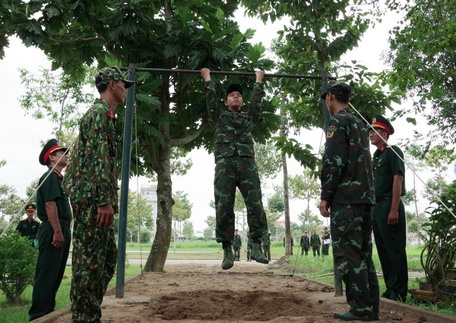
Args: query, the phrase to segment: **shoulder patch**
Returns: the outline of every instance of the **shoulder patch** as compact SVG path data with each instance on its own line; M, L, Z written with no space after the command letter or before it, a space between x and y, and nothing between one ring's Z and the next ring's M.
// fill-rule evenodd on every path
M326 138L327 136L327 138L331 138L333 137L336 130L336 127L334 125L330 125L327 130Z

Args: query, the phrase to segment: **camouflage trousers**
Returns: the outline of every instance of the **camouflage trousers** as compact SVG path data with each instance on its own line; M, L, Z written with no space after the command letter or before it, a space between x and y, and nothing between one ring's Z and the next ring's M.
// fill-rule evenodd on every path
M270 245L264 245L263 243L263 250L265 257L269 260L271 260L271 258Z
M322 255L329 255L329 248L330 244L323 244L322 247Z
M235 156L220 158L216 161L214 184L214 190L216 214L216 238L217 242L230 242L233 240L235 227L235 216L234 209L236 186L243 196L247 211L247 220L249 228L249 235L251 239L257 241L269 233L265 213L263 208L261 188L256 164L254 158Z
M70 295L72 303L71 309L73 322L100 322L101 316L101 304L108 285L114 274L117 260L117 248L115 242L114 231L112 227L107 229L101 228L96 224L97 212L96 206L82 205L72 204L74 221L72 263L72 281Z
M233 245L233 249L235 260L240 260L240 251L241 247L234 247Z
M359 204L355 205L331 205L331 223L332 243L335 267L341 275L346 287L346 296L347 302L350 306L350 312L358 316L367 315L373 316L378 315L379 307L379 287L376 273L372 257L372 206L368 204Z

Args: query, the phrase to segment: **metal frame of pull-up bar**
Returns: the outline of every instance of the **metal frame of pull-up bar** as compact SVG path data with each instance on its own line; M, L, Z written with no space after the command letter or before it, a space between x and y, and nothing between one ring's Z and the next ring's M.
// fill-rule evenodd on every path
M118 257L116 287L116 298L124 298L125 271L126 253L126 233L128 210L128 195L130 168L132 132L133 109L135 98L135 84L127 89L127 93L124 130L123 139L121 179L120 206L118 245ZM137 68L133 63L129 67L121 68L121 70L130 71L128 78L131 81L136 81L136 72L173 73L201 74L201 70L172 69L156 68ZM325 76L315 76L287 74L282 73L274 74L265 73L265 77L284 78L307 79L322 80L322 89L326 91L328 80L336 80L335 77ZM211 74L231 75L240 76L256 76L254 72L244 72L222 71L211 70ZM329 113L325 107L324 101L322 106L325 122L325 129L329 120Z
M328 76L324 77L320 76L305 75L301 75L284 73L265 73L264 77L283 78L308 79L322 80L322 78L325 80L336 80L335 77ZM201 70L176 69L157 68L134 68L135 71L140 72L170 73L196 74L200 74ZM244 76L256 76L255 72L233 71L225 71L211 70L210 73L213 74L223 75ZM132 68L125 67L121 70L132 70Z

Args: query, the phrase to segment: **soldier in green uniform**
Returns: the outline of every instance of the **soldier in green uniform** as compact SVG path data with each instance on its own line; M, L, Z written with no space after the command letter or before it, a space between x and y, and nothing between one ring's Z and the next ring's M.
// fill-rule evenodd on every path
M225 270L230 269L234 263L234 257L231 244L234 234L235 220L234 207L236 187L240 190L246 204L249 233L253 243L251 259L261 263L267 264L268 260L264 255L261 249L261 240L268 232L266 217L263 207L261 188L257 167L254 157L254 142L252 132L253 128L260 118L262 98L265 94L262 87L263 71L256 70L256 82L253 88L253 92L248 112L241 111L243 104L243 88L237 84L230 85L226 92L224 103L228 111L220 109L220 101L216 95L215 84L211 81L210 70L204 67L200 72L205 82L206 100L209 115L215 126L215 163L214 190L216 214L216 241L223 244L224 256L221 267Z
M382 116L378 115L374 117L372 124L373 129L370 130L370 138L372 145L377 147L373 159L373 166L376 200L376 204L374 208L374 220L373 231L385 282L386 290L381 296L393 300L405 301L408 290L408 272L406 250L406 221L404 205L400 198L405 194L405 182L404 178L405 172L403 151L399 147L388 145L387 141L390 135L394 134L394 129L390 122Z
M313 256L316 256L317 253L319 257L320 255L320 249L321 243L320 238L316 232L317 231L313 231L313 232L310 239L310 243L312 248L313 254Z
M248 237L247 246L247 261L251 261L251 257L253 245L253 242L249 235Z
M233 250L234 252L234 256L236 261L240 261L240 252L242 244L242 240L238 233L238 229L235 229L234 236L232 243Z
M80 120L78 137L70 160L65 183L65 189L70 196L74 215L73 249L72 256L72 282L70 296L72 303L71 309L73 322L99 322L101 317L101 304L108 285L115 272L117 253L113 226L114 214L118 212L118 187L117 183L119 170L116 164L116 154L119 138L115 128L115 110L118 105L123 104L126 98L126 89L134 83L127 80L118 67L105 67L99 71L95 79L95 84L100 96Z
M17 226L16 230L20 236L27 237L31 240L32 240L32 246L34 245L33 241L36 241L37 237L38 229L39 231L40 222L36 221L34 217L35 215L36 210L36 206L33 204L28 204L25 206L25 210L27 217L26 219L20 221Z
M262 242L263 251L266 258L270 261L271 261L270 241L270 239L271 234L269 231L267 235L263 237Z
M305 252L306 257L308 255L309 245L310 247L310 242L307 231L305 231L302 236L300 240L301 254L302 256Z
M67 149L59 146L57 140L51 138L43 148L39 156L39 162L49 168L40 178L36 198L38 218L42 221L38 233L38 248L39 252L36 267L34 281L31 307L28 312L30 321L34 320L47 314L53 311L56 303L55 298L64 274L66 263L68 258L71 239L70 223L72 219L70 205L67 197L62 188L62 171L67 164L68 158L65 152Z
M329 235L328 229L326 226L324 229L324 232L322 236L322 242L323 240L322 249L322 255L329 255L330 237L331 239L330 233Z
M379 288L375 268L372 259L372 207L375 202L373 177L367 127L347 109L352 87L345 83L337 82L330 86L322 96L329 110L331 117L327 130L325 149L322 159L320 212L323 217L330 217L330 224L335 269L339 272L346 287L346 298L350 309L344 313L333 313L334 318L348 321L353 320L370 321L379 319Z

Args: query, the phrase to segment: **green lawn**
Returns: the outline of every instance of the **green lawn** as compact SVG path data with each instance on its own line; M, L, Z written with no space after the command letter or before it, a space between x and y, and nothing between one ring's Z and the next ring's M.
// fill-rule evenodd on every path
M308 256L301 256L299 246L295 245L294 254L289 261L289 265L296 275L307 277L323 282L333 284L333 268L331 250L329 256L321 257L313 257L311 250ZM220 244L213 242L200 242L196 241L192 242L184 241L186 242L178 242L174 250L174 243L171 243L167 259L190 260L204 259L211 260L222 260L223 254ZM28 287L21 297L22 305L18 306L6 306L4 295L0 291L0 323L20 323L27 322L28 318L27 312L30 306L31 300L32 287ZM145 244L127 243L127 264L129 259L141 258L144 266L152 244ZM421 248L417 246L409 246L407 249L409 271L422 272L421 266L419 260L420 258ZM70 302L69 297L70 283L70 279L64 279L60 287L57 297L57 309L67 306ZM273 260L280 259L284 254L284 249L281 242L273 242L271 246L271 252ZM127 265L126 272L126 278L139 274L141 270L139 265ZM381 273L378 256L374 247L373 258L377 271ZM446 310L439 310L446 314L455 315L454 305L449 304ZM418 288L418 279L411 279L409 282L409 289ZM379 274L379 280L381 292L385 289L383 278ZM241 260L246 261L246 253L243 246L241 253ZM70 267L67 267L66 276L71 277ZM438 310L436 306L430 305L426 308L433 310ZM110 285L115 286L115 276Z

